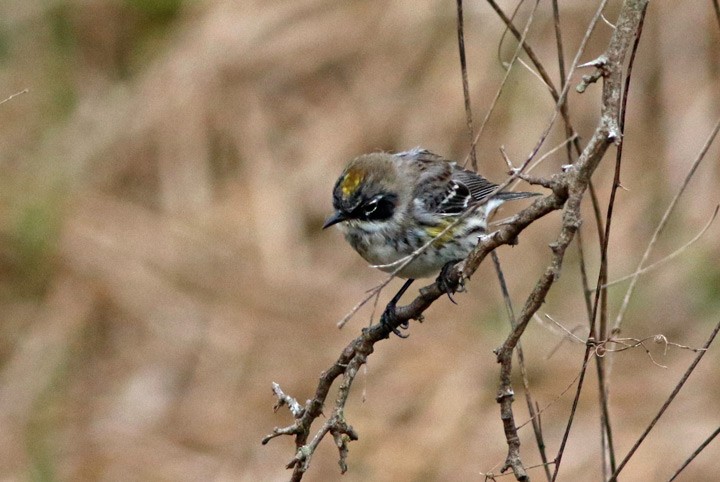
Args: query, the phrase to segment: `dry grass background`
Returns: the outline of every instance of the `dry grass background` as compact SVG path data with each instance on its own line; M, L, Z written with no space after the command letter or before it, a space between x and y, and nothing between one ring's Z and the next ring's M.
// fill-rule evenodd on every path
M320 231L336 176L349 157L377 149L400 150L420 145L459 160L468 152L456 42L454 2L296 0L270 2L117 0L112 2L4 0L0 6L0 98L28 87L29 92L0 106L0 479L11 480L285 480L293 446L289 438L260 446L261 437L290 418L286 412L272 413L271 380L302 401L311 395L318 376L369 317L365 310L341 332L333 324L383 277L367 267L336 233ZM382 342L356 386L346 415L361 437L350 446L349 471L342 480L477 480L503 463L506 446L496 403L497 369L492 352L507 331L502 302L490 263L485 263L453 305L442 299L432 307L423 325L413 324L410 339ZM709 2L683 1L651 3L631 87L621 190L616 208L610 255L611 279L632 272L655 226L720 112L720 30ZM626 319L624 335L641 337L663 332L673 342L699 347L720 315L719 228L715 226L680 258L644 278ZM719 351L714 347L624 473L625 480L665 480L720 421ZM641 349L612 355L611 407L618 454L625 454L693 358L691 352L653 345L652 354L666 369L655 366ZM492 180L503 180L506 168L497 148L503 144L512 158L521 159L533 147L552 106L550 95L529 72L517 68L479 145L481 168ZM483 2L466 2L466 42L476 123L481 119L504 73L496 58L503 25ZM548 359L562 335L536 323L523 338L534 396L542 406L554 399L576 378L584 346L566 342ZM656 259L682 245L702 227L720 198L717 145L713 147L658 245ZM558 225L557 214L528 228L517 247L499 249L513 297L520 303L549 259L548 245ZM585 390L559 479L600 480L599 423L596 392ZM585 326L577 260L572 258L544 308L567 327ZM566 53L572 56L595 5L561 1ZM582 137L591 134L598 114L598 86L570 96L570 112ZM539 12L529 38L551 72L556 72L551 10L547 4ZM557 449L572 398L568 393L542 415L550 455ZM339 480L336 453L328 440L316 455L306 480ZM720 446L716 441L686 471L685 480L712 480L719 470ZM601 200L606 201L613 175L610 157L598 171L596 184ZM521 431L525 464L539 461L529 425ZM591 274L598 264L591 221L583 229ZM603 50L611 28L599 26L584 62ZM611 288L611 314L622 299L623 287ZM541 168L553 173L565 159L557 154ZM613 20L619 2L610 2L606 15ZM507 60L516 45L507 42L501 54ZM548 146L563 139L558 129Z

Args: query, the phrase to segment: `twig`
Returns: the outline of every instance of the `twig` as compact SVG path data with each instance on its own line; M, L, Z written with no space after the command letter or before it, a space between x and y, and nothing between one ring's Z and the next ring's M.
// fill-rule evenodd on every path
M561 33L559 7L557 0L552 0L553 17L555 34L559 74L561 87L564 87L566 81L564 52ZM566 137L570 138L573 137L573 130L569 123L565 123L566 133ZM568 163L572 163L572 150L570 144L567 145L567 153ZM567 102L563 103L563 108L567 112ZM567 113L562 117L567 118Z
M469 90L469 86L464 38L464 26L462 0L457 0L457 31L460 62L466 117L466 123L471 141L474 135L471 102ZM478 168L475 143L471 143L470 156L472 167L477 172Z
M23 90L13 94L1 101L0 100L0 105L1 105L11 100L16 97L26 93L29 92L29 89L25 88Z
M531 178L528 174L534 170L534 169L551 156L564 147L569 146L571 147L578 135L574 134L573 135L550 149L527 167L522 174L519 175L519 180L517 180L508 188L511 192L520 181L520 180L528 182L531 184L539 184L543 185L545 179L542 178L536 179ZM515 170L510 162L504 149L501 146L501 152L504 159L506 159L512 171L511 172Z
M535 13L539 4L539 0L535 0L535 4L527 21L518 45L516 48L511 61L506 71L502 81L494 97L486 114L481 123L477 133L471 144L471 149L475 149L480 137L484 131L486 125L491 115L494 110L498 100L509 78L510 72L524 45L526 36L533 21ZM466 159L463 164L467 164L467 157ZM487 1L492 2L492 0Z
M355 305L342 319L337 322L336 326L341 330L345 325L357 312L361 308L369 301L374 297L376 301L375 306L377 305L377 301L382 290L386 286L394 279L394 275L390 275L385 281L367 291L368 295Z
M643 11L638 23L627 69L625 75L625 79L618 122L621 136L620 140L617 144L614 178L608 203L605 226L601 251L601 265L598 280L599 288L596 292L595 304L592 316L594 321L596 315L598 296L601 305L599 326L594 335L597 340L608 338L607 320L608 316L607 307L608 292L600 287L607 282L608 272L608 249L615 201L618 189L621 185L620 178L625 130L625 121L633 68L636 55L643 29L645 9ZM601 444L603 456L603 479L607 479L607 474L615 471L616 467L615 453L608 404L608 386L604 358L597 356L596 361L599 400L601 417ZM648 350L648 354L652 358Z
M577 373L579 374L570 382L566 388L551 401L545 405L542 409L536 408L536 417L538 417L563 397L575 384L581 374ZM517 426L518 430L526 425L532 421L530 419L522 423Z
M673 475L668 481L671 482L677 478L677 477L702 450L720 433L720 427L719 427L693 452L687 459L686 459L682 465Z
M480 472L480 475L484 476L486 480L494 480L501 477L509 476L509 473L504 473L496 474L492 472ZM547 469L548 466L553 464L553 462L546 462L548 463L537 464L526 467L527 470L536 469L534 468L544 467Z
M665 348L664 354L666 354L668 346L674 346L682 349L686 349L694 352L698 352L704 350L703 348L695 348L680 344L668 341L665 335L659 334L640 339L634 338L613 338L600 342L595 345L595 354L602 359L608 353L617 353L640 346L643 348L650 359L655 365L661 368L667 368L666 366L656 362L649 349L645 346L645 342L652 339L654 343L660 343L664 344ZM621 345L621 348L608 348L609 344Z
M662 406L657 414L646 428L625 457L620 463L608 481L612 482L617 481L617 477L627 463L644 440L668 407L682 388L689 377L702 358L720 330L720 322L718 322L708 339L680 380L677 384L668 398Z
M447 281L453 286L458 286L461 280L470 278L487 255L500 245L514 242L519 234L532 223L549 213L562 208L562 226L555 242L551 244L553 257L527 299L517 319L517 324L496 353L501 366L501 389L498 394L509 449L503 471L512 468L518 480L527 480L527 475L519 457L519 440L512 413L513 392L510 383L513 352L529 321L541 306L549 290L560 274L565 253L580 224L580 207L583 196L590 187L590 178L610 145L618 140L619 94L618 88L622 74L622 67L629 40L634 34L633 15L628 0L623 8L617 30L608 47L608 75L603 86L601 117L595 132L574 164L567 170L552 177L546 181L552 192L510 218L508 223L480 239L477 246L466 259L448 272ZM345 422L343 411L350 388L359 368L366 363L377 342L388 337L392 330L412 319L417 319L437 299L447 292L436 282L421 289L419 295L407 305L397 307L396 316L389 324L378 323L362 330L361 334L345 348L335 363L321 375L314 397L305 404L303 414L289 426L277 429L263 439L264 443L280 435L291 435L295 436L296 454L287 466L294 469L292 480L300 480L308 467L310 459L320 440L330 432L338 445L341 470L346 468L347 442L358 437L355 431ZM342 375L343 379L338 389L338 395L331 415L310 441L311 425L320 416L333 382ZM555 109L545 129L533 150L516 173L517 176L534 158L547 137L566 97L570 83L568 81L559 94ZM574 72L606 1L604 0L589 26L572 63L569 74ZM562 450L556 458L556 464L560 461ZM577 384L582 383L583 370ZM554 477L559 473L556 465ZM507 184L497 187L502 190ZM569 432L569 424L564 439Z
M612 29L613 29L617 28L603 15L602 14L602 19L605 24Z
M545 314L545 317L549 319L572 339L584 345L588 342L587 341L580 338L571 331L558 322L548 314Z
M601 124L586 150L591 146L601 131L606 136L603 140L607 142L618 142L621 136L620 123L622 108L622 67L632 39L638 34L640 25L646 10L647 0L628 0L623 3L618 20L616 29L611 37L609 45L602 57L606 59L602 71L604 78L601 109ZM584 376L592 346L588 343L582 365L576 393L568 421L556 459L555 471L553 475L553 481L557 478L564 450L574 418L583 384ZM603 1L593 20L597 21L604 7ZM594 333L595 317L591 319L590 334ZM583 160L581 156L577 164Z
M603 288L613 286L647 273L661 266L675 258L681 254L702 237L707 231L715 220L720 209L720 205L716 205L715 209L710 219L702 229L690 240L672 253L657 261L645 267L630 274L614 280L603 285Z
M705 157L708 150L714 141L716 136L720 130L720 120L718 120L698 155L691 166L682 184L666 210L651 239L636 269L636 273L640 272L651 253L657 241L677 203L696 171L699 165ZM623 319L636 285L639 275L638 273L632 279L623 299L623 301L614 323L611 334L616 334L620 333Z
M552 90L551 86L545 82L541 75L535 70L526 62L521 58L516 61L523 67L545 87L550 91Z
M528 410L532 424L537 446L545 469L547 479L550 480L551 474L548 465L548 461L545 449L545 444L540 423L540 418L538 417L535 409L536 405L531 394L522 345L519 340L516 349L521 376ZM497 253L493 250L491 257L498 277L499 283L507 311L509 321L512 329L516 327L515 315L507 286Z
M578 249L579 267L581 280L583 291L583 296L585 303L587 317L588 321L592 319L592 302L590 294L584 253L582 233L582 227L578 230L576 244Z
M272 388L273 392L278 399L278 401L272 409L276 412L283 406L287 406L291 413L296 419L302 416L304 410L297 400L285 394L280 387L278 383L272 382Z

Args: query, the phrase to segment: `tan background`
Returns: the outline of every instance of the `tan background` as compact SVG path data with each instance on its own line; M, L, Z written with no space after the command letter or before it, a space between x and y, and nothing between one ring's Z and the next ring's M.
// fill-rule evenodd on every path
M30 91L0 106L0 476L4 480L285 480L294 445L289 437L260 446L262 436L291 419L285 410L273 415L272 380L302 401L311 396L320 373L369 319L366 309L341 332L334 325L383 276L365 265L334 230L320 231L334 181L346 161L362 152L423 147L460 160L468 153L456 42L454 1L246 1L118 0L106 2L6 0L0 4L0 99L26 88ZM346 415L361 437L350 446L349 471L342 480L483 480L479 472L498 471L506 449L495 396L498 371L492 353L507 331L502 302L490 263L484 263L454 305L440 299L406 340L392 339L377 346L366 373L358 377ZM720 113L720 29L710 2L651 2L631 87L622 178L610 248L611 279L631 273L664 210ZM625 320L624 335L640 338L660 333L682 345L701 346L720 315L719 228L715 225L678 259L644 277ZM624 472L626 480L665 480L720 422L719 347L715 346ZM649 344L657 367L640 348L612 355L611 411L618 455L623 457L694 357L693 352ZM497 182L506 175L500 145L519 163L534 145L552 110L551 98L533 74L516 69L479 144L481 171ZM485 114L504 73L497 57L502 25L486 3L466 2L466 43L476 125ZM584 346L568 342L553 352L563 334L535 322L523 336L533 393L542 407L556 399L577 375ZM659 242L653 260L669 254L701 230L718 202L718 146L713 146ZM528 228L517 247L499 249L514 301L519 306L548 261L559 218L556 213ZM560 480L600 480L598 408L592 369L565 455ZM575 248L543 311L584 337L585 320ZM560 2L568 66L595 6L591 2ZM557 72L551 10L543 1L529 38L555 79ZM570 93L570 112L583 141L590 137L598 116L599 85L582 94ZM549 456L554 457L567 417L572 390L542 414ZM339 480L336 452L328 439L314 457L307 481ZM710 480L719 472L720 444L716 441L687 469L685 480ZM589 219L583 230L589 273L597 275L596 229ZM614 161L612 152L598 170L596 185L602 203L607 200ZM601 23L592 38L584 62L602 52L612 29ZM522 430L524 462L529 465L539 461L529 425ZM547 175L567 161L557 153L537 171ZM626 285L611 289L610 315L615 314ZM516 45L507 40L499 50L507 61ZM523 398L516 405L519 423L527 419ZM610 2L606 17L615 20L619 2ZM563 140L556 128L545 149Z

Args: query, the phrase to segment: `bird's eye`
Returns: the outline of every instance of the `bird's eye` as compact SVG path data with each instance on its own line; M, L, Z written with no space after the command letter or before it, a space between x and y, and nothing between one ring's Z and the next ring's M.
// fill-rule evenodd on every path
M382 196L378 196L361 206L362 210L362 214L361 217L365 220L379 221L388 219L393 216L395 208L396 196L394 195L384 195Z
M364 205L363 207L364 215L369 218L377 210L378 206L378 199L374 199Z

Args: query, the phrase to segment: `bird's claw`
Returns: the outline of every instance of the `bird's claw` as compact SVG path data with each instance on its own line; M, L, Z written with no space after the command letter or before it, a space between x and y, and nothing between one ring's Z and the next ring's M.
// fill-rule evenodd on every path
M399 328L407 329L409 327L409 323L406 321L398 324L398 320L396 312L396 306L393 302L387 305L387 306L380 319L380 323L389 330L397 336L401 338L407 338L410 334L403 334Z
M457 261L452 261L445 264L441 270L436 280L437 287L446 294L452 303L457 304L457 302L453 299L452 295L459 291L461 286L461 282L451 279L450 275Z

